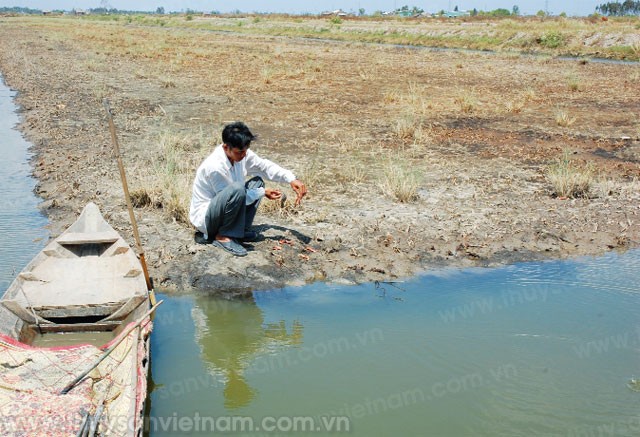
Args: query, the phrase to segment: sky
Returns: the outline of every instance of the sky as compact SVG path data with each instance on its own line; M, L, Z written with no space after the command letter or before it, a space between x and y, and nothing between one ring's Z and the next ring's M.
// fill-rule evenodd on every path
M428 12L437 12L441 10L453 10L457 5L459 10L481 10L488 11L501 8L511 11L514 5L518 5L521 15L532 15L541 10L545 10L554 15L564 12L571 16L585 16L595 12L595 7L611 0L427 0L318 0L311 1L291 0L276 0L270 1L248 0L223 1L201 0L39 0L0 0L0 7L18 6L44 10L51 9L59 9L70 10L75 8L86 9L102 7L105 3L114 8L125 10L155 11L159 7L163 7L166 12L187 10L231 12L237 10L245 12L317 13L340 8L346 12L356 12L363 7L368 14L377 11L390 11L405 5L419 7Z

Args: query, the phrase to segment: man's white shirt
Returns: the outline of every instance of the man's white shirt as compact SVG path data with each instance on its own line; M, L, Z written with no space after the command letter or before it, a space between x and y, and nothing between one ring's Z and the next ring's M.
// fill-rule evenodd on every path
M214 150L202 163L197 170L193 186L190 208L190 221L207 239L206 216L209 203L220 191L235 182L245 183L247 177L259 176L264 179L276 182L290 183L297 178L293 173L266 159L261 158L249 149L244 159L239 162L232 164L226 155L222 145L218 145ZM247 189L246 198L246 205L250 204L264 196L265 192L264 188Z

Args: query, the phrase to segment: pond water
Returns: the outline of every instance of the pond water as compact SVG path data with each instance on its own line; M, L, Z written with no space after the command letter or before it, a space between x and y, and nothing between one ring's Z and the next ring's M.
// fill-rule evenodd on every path
M251 298L233 302L205 296L159 296L165 300L156 317L152 343L152 375L148 429L150 436L209 435L220 432L254 435L318 435L346 433L361 436L411 435L430 436L640 436L640 358L640 250L620 254L611 253L597 258L519 264L495 269L440 270L402 282L369 284L347 287L318 283L304 287L253 293ZM35 182L30 176L28 145L13 128L17 122L12 92L0 87L0 123L3 159L0 163L0 201L5 206L0 212L0 282L3 291L14 276L44 245L46 219L36 210L38 200L32 193Z
M320 283L304 287L257 293L243 301L229 301L206 297L163 297L166 301L158 315L152 343L152 372L156 387L150 396L152 417L166 419L165 423L150 420L151 435L168 435L207 422L226 430L241 423L233 418L251 418L254 429L289 431L293 426L313 423L314 431L349 428L351 435L509 436L554 435L604 435L631 436L640 434L640 394L631 380L640 373L640 250L621 255L611 254L597 258L520 264L496 269L443 270L400 283L338 287Z
M45 228L47 221L36 207L40 201L33 193L36 182L31 176L29 144L15 128L19 121L14 101L15 93L6 87L0 75L0 134L3 138L0 142L0 152L2 156L0 160L0 206L0 242L0 293L4 292L15 276L45 244L48 234Z

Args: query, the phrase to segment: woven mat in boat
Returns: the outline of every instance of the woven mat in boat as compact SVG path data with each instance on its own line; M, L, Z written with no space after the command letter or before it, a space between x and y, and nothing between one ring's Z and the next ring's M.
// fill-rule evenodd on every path
M114 351L79 384L64 396L58 393L70 382L93 364L104 353L101 349L90 345L50 348L35 348L0 335L0 436L75 436L86 413L94 414L98 404L103 402L106 408L101 421L102 427L125 426L133 408L140 408L144 399L136 399L136 388L143 388L146 394L146 376L138 375L138 387L130 387L139 369L137 358L144 352L144 342L139 341L139 330L133 330ZM143 336L151 330L150 322L143 330Z

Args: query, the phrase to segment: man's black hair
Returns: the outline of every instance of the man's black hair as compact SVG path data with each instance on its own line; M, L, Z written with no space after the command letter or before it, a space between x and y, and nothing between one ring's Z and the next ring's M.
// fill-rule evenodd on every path
M235 122L225 126L222 132L222 137L223 143L230 147L238 149L246 149L256 137L251 132L247 126L242 122Z

